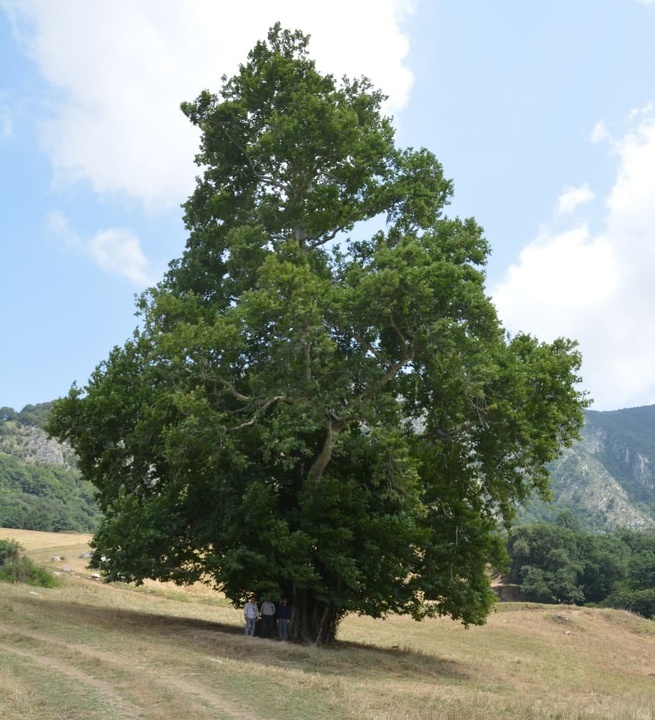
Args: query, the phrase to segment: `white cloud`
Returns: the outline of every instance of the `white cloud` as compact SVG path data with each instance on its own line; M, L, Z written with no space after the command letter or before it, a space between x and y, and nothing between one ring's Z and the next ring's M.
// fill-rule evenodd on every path
M589 137L590 141L595 144L602 142L611 138L610 134L604 121L602 120L596 123Z
M77 233L71 228L67 217L59 211L53 211L48 214L46 220L49 231L56 236L63 244L68 249L79 249L83 246L83 242Z
M47 217L47 224L49 231L60 240L67 250L85 253L107 274L125 277L135 286L141 288L154 284L155 280L148 274L148 262L142 250L138 236L129 229L119 228L111 228L98 232L92 239L85 241L71 228L67 217L59 211L52 211Z
M58 91L51 118L43 126L43 143L54 165L59 183L86 181L100 194L127 196L154 210L178 206L191 193L197 169L192 163L199 141L195 130L178 109L181 101L193 100L203 88L217 90L222 73L232 74L257 40L279 19L283 25L312 33L311 51L320 67L339 76L365 74L390 97L389 112L400 109L406 104L413 77L403 63L409 46L400 26L403 17L414 9L412 0L334 0L328 4L291 0L253 0L247 3L218 3L213 0L187 0L180 2L117 0L107 3L78 0L0 0L14 22L14 28L46 80Z
M522 250L519 258L492 291L500 316L511 331L528 331L547 341L563 335L579 339L584 360L583 367L584 384L601 410L655 403L655 201L655 118L648 108L630 115L628 128L620 139L612 138L604 125L598 139L605 139L617 160L617 179L606 199L604 215L599 221L600 231L593 233L584 224L562 232L545 227L536 239Z
M654 259L655 241L653 222L655 218L655 120L650 106L646 111L633 115L634 124L623 138L613 141L612 148L619 157L620 162L617 180L607 200L610 228L616 235L629 231L625 239L627 243L632 243L628 249L632 252L647 253L650 258ZM643 232L649 233L650 245L643 242Z
M556 211L559 215L571 213L581 205L592 200L596 196L587 183L578 187L572 187L566 188L558 198Z
M606 300L617 284L615 264L612 245L606 237L601 236L592 238L586 225L581 225L565 232L553 235L545 228L537 239L522 249L517 264L509 266L504 283L494 293L495 301L502 306L510 305L517 291L532 305L545 301L549 310L567 310L571 307L582 309L594 308ZM515 310L523 313L526 321L531 317L532 309L526 306ZM558 333L555 326L550 334Z
M104 271L109 274L116 274L128 278L134 285L143 286L153 284L147 273L147 261L141 249L139 238L129 230L118 228L113 228L96 234L89 242L87 246L89 254Z

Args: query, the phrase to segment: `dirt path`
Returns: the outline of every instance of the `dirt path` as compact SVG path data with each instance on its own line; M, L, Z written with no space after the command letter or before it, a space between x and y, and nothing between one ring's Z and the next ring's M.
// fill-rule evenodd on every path
M42 656L32 652L0 643L0 651L13 654L27 659L39 665L71 678L75 681L91 687L98 692L108 705L122 713L127 718L139 718L144 717L141 709L126 701L109 683L98 679L70 665L54 659Z
M212 688L179 675L173 675L165 671L155 674L146 662L135 659L130 660L120 655L72 643L52 634L0 624L0 651L14 654L94 688L110 705L128 718L166 718L189 715L195 718L216 718L216 711L229 720L262 720L259 716L238 707L232 702L223 697ZM117 670L127 677L127 682L119 683L136 697L143 693L145 702L138 707L124 698L114 684L91 675L65 659L61 655L93 661L92 666L101 672L104 665L115 675ZM8 643L13 638L30 638L44 645L43 652L16 647ZM180 706L177 710L169 702L164 708L156 706L161 704L162 690L170 692L174 688L172 703ZM211 710L211 714L207 714L207 705ZM213 662L208 656L207 663Z

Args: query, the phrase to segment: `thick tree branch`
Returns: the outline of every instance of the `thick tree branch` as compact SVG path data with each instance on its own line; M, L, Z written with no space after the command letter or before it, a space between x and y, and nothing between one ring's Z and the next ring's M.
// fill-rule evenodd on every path
M414 355L413 351L411 351L397 362L391 365L383 377L379 384L380 388L384 386L395 377L402 368L413 359Z
M332 451L338 435L345 427L354 422L360 419L356 416L352 415L344 416L339 416L331 410L325 410L325 416L327 423L327 433L321 449L311 466L308 472L308 480L315 484L319 483L325 470L332 458Z
M470 430L483 424L480 420L472 420L461 424L451 430L445 431L440 429L436 429L425 435L426 438L437 437L444 440L450 440L458 437L470 431Z
M315 236L312 239L309 235L304 241L313 240L304 245L304 249L309 251L321 246L332 240L349 225L359 219L360 213L354 213L345 220L345 221L337 226L330 232L323 235Z
M474 428L492 424L486 415L482 414L480 410L476 409L478 413L478 419L473 419L463 423L450 430L446 431L440 429L436 429L425 435L426 438L431 438L436 437L443 440L450 440L455 439L464 435ZM486 409L491 409L495 406L491 406Z
M306 372L306 379L307 383L310 383L312 379L312 369L311 362L312 364L311 349L311 342L307 342L305 350Z
M308 476L308 480L315 484L319 483L325 470L331 459L332 455L332 450L338 434L343 427L343 423L333 423L330 413L326 411L327 425L327 433L322 448L309 469Z
M225 387L233 397L240 401L245 403L250 402L252 398L250 396L246 396L238 392L230 382L219 377L216 381L217 382Z
M358 333L351 329L349 332L350 335L377 359L382 362L384 361L384 357L380 351L376 349L366 340L358 334Z
M407 341L404 335L400 330L394 320L393 315L393 311L394 310L390 309L389 314L390 324L398 336L403 346L406 347L407 345Z
M368 208L361 208L351 213L331 231L325 234L305 238L309 241L303 248L309 251L321 246L334 239L340 233L355 222L369 217L370 213Z
M282 401L288 404L294 404L294 399L287 395L279 395L264 401L259 407L258 407L250 420L235 427L229 428L229 432L235 432L255 425L259 416L275 403Z

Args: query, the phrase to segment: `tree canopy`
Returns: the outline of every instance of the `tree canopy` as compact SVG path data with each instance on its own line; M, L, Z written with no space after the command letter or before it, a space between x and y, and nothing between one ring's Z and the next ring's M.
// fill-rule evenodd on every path
M655 532L648 530L639 531L622 529L610 534L596 534L582 529L570 513L562 513L555 524L537 523L519 526L512 529L508 541L510 567L506 580L520 585L522 598L529 601L549 603L594 604L631 610L647 617L655 617Z
M384 96L365 79L341 80L319 72L308 54L308 37L275 26L216 95L205 91L181 109L202 134L197 187L184 207L188 238L185 253L137 303L143 323L124 346L114 348L83 389L76 387L52 409L50 432L74 445L83 474L97 486L104 519L95 539L95 561L110 580L141 581L149 577L189 584L205 578L238 604L251 592L289 598L294 610L289 636L321 644L334 638L339 620L349 611L380 617L387 613L448 614L467 623L483 623L493 601L487 571L505 557L498 531L535 487L547 494L547 466L578 433L586 400L577 387L580 357L573 340L543 343L526 333L508 337L483 286L489 247L476 221L443 216L453 189L431 151L396 148L392 123L380 112Z

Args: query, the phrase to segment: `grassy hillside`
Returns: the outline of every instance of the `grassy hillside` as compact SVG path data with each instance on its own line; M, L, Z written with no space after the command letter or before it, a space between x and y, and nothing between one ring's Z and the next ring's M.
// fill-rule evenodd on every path
M655 717L655 624L624 612L521 604L502 604L485 627L467 629L446 619L418 623L395 616L384 622L349 616L343 624L336 647L322 650L243 637L240 613L214 592L202 587L182 589L151 582L141 589L103 584L91 579L82 555L90 536L0 530L0 538L16 538L33 558L61 571L64 564L73 572L61 574L62 586L47 591L19 585L0 585L0 716L5 720L127 720L166 720L179 717L252 720L369 719L445 720L494 718L584 720L647 720Z

